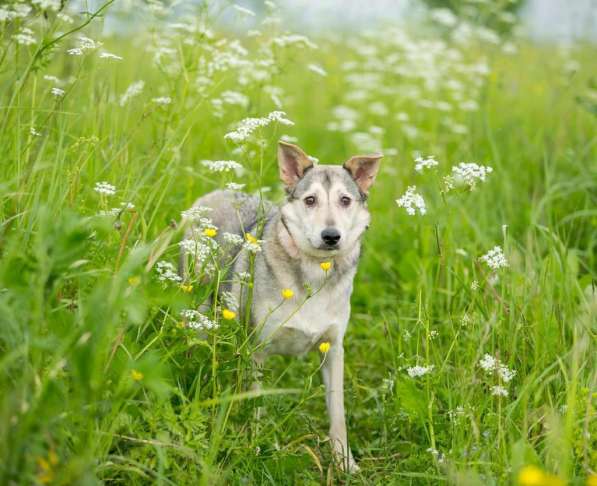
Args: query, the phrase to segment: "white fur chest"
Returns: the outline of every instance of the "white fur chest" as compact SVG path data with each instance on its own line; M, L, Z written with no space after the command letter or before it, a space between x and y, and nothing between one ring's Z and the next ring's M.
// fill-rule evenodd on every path
M260 304L256 312L259 341L264 344L264 352L268 354L300 355L309 351L324 341L334 342L344 336L350 315L350 296L352 289L352 278L345 278L329 286L325 284L317 291L321 282L315 283L312 297L308 298L304 289L297 289L294 296L290 299L283 301L281 295L259 295Z

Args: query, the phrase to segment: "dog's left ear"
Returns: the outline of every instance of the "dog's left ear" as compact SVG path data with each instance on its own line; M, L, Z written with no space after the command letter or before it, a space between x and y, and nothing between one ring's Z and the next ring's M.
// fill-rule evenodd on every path
M294 187L298 181L302 178L306 170L313 166L313 162L301 148L295 145L282 141L280 141L278 145L278 159L280 178L288 188Z
M354 156L344 163L343 167L349 171L362 193L367 195L370 187L373 183L379 169L380 161L383 156L382 154L371 154L373 155Z

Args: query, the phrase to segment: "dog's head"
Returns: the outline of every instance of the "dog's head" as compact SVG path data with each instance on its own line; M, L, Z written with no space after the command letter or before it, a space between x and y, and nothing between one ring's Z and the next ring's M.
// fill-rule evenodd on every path
M381 154L357 156L351 158L341 166L325 165L314 165L313 161L296 145L280 142L278 149L278 159L281 179L286 186L288 200L281 208L282 220L299 250L308 255L319 258L344 254L352 250L369 223L370 217L366 203L368 191L373 182L378 171Z

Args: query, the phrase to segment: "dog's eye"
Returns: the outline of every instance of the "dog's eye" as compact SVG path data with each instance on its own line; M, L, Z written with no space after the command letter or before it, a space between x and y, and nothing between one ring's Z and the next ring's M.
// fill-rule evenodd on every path
M342 196L340 200L342 206L347 207L351 204L351 198L350 198L347 196Z
M305 202L306 206L312 206L315 204L316 200L314 196L309 196L304 199L304 204Z

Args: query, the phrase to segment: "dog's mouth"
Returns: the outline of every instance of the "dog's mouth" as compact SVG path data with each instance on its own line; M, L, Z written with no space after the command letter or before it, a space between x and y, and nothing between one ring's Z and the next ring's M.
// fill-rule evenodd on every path
M338 244L331 244L333 245L326 244L324 243L318 247L318 249L323 251L330 252L338 251L340 249L340 245Z

